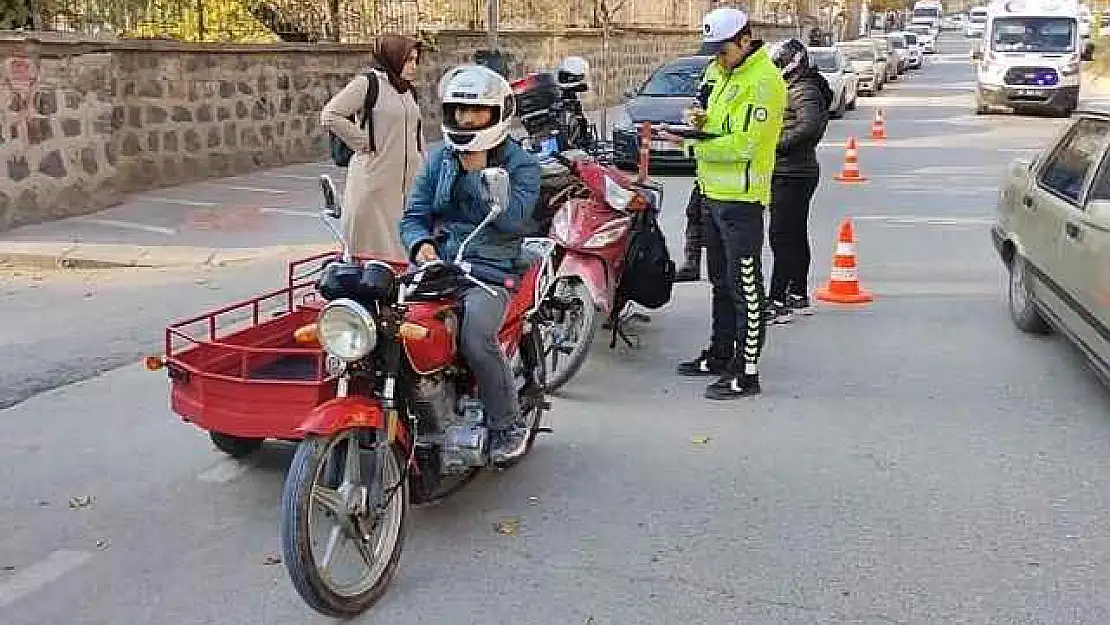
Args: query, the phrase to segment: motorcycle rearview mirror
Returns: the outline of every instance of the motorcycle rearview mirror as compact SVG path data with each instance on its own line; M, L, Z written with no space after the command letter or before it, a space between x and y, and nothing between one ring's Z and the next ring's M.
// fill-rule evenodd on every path
M324 212L330 217L334 219L340 219L342 212L337 200L337 192L334 183L327 174L323 174L319 178L321 189L324 199Z
M509 201L509 175L505 169L498 167L487 167L480 172L482 188L485 200L490 204L490 211L498 213L502 212Z
M488 212L486 216L474 230L464 239L457 252L455 262L460 263L464 257L464 253L472 240L487 226L503 212L509 201L510 189L508 172L504 169L499 167L489 167L481 170L480 175L483 198L487 202Z
M321 213L321 219L342 249L342 259L343 263L349 263L353 260L349 244L344 237L328 218L339 220L342 214L342 209L337 200L337 193L335 185L331 178L327 174L323 174L318 177L324 200L324 207Z

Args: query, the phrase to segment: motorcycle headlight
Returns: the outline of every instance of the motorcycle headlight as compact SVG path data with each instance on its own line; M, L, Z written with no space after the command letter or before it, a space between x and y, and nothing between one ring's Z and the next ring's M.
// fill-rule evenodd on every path
M325 305L317 321L317 332L320 344L326 352L346 362L354 362L368 355L377 344L377 327L371 314L361 305L351 299L337 299Z

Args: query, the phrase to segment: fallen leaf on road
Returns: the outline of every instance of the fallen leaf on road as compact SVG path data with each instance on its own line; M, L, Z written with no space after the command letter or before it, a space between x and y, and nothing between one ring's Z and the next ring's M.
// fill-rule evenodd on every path
M520 520L515 518L511 518L509 519L503 519L497 522L494 526L497 533L510 536L516 536L519 530L520 524Z
M16 567L13 565L3 565L0 569L6 572L16 571Z
M108 549L109 545L109 541L105 539L101 539L96 541L95 545L96 549L103 551L104 550Z
M69 499L69 507L72 509L86 508L93 503L93 497L89 494L84 496L76 497Z
M711 440L709 436L696 436L691 438L691 443L699 445L703 445L707 444Z
M281 556L272 554L266 556L263 561L263 565L272 565L281 564L282 560Z
M528 499L529 504L532 505L538 505L540 502L539 497L534 496L530 496Z

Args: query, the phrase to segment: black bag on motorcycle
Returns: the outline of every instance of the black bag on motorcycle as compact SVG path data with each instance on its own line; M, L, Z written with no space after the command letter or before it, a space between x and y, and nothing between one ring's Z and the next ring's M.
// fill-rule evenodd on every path
M618 289L618 296L651 309L657 309L671 300L676 271L676 266L670 256L664 235L659 226L653 211L648 210L635 213L631 227L630 243L626 253L626 263Z

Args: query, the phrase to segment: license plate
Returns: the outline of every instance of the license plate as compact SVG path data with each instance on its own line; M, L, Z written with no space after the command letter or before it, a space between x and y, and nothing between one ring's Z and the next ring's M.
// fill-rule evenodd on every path
M1021 96L1042 96L1044 92L1042 90L1034 89L1020 89L1016 91L1016 95Z
M650 144L650 149L657 151L670 151L678 149L675 145L667 141L657 140L652 140Z

